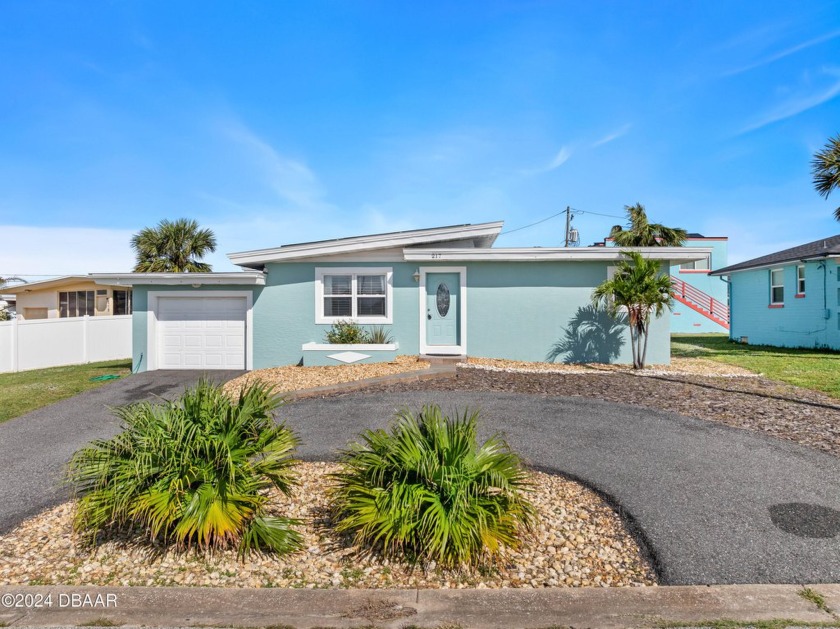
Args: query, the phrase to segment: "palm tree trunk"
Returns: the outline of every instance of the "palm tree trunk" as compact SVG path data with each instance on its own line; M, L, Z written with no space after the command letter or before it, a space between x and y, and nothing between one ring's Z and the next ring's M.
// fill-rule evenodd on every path
M650 322L647 320L644 326L644 342L643 349L641 357L640 366L641 369L644 369L646 361L646 355L648 343L648 334Z
M635 370L637 361L637 355L636 334L635 327L633 323L633 312L629 305L627 309L628 313L629 331L630 331L631 343L632 361Z

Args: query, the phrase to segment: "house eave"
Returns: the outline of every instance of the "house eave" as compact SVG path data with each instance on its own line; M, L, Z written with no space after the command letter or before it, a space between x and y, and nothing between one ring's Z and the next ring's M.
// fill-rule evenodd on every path
M773 268L777 268L796 263L815 262L830 259L840 259L840 254L827 254L825 255L814 255L803 257L796 257L783 260L779 260L769 263L762 264L739 268L735 268L727 267L710 272L709 275L718 276L728 276L736 273Z
M546 248L532 247L526 248L471 249L405 249L403 253L406 261L419 262L491 261L508 261L513 262L546 261L586 262L595 261L618 261L624 258L622 251L639 251L646 258L680 263L706 259L712 252L712 248L702 247L658 247L636 248L589 247L573 248Z
M98 284L129 286L142 285L187 285L192 286L227 285L260 286L265 285L265 274L259 271L240 272L200 273L136 273L114 274L92 274L88 276Z
M495 241L504 225L502 221L486 223L435 228L385 234L353 237L312 243L305 243L267 249L227 254L228 258L238 266L256 268L272 262L283 262L325 256L427 244L439 242L473 239L479 248L490 248Z

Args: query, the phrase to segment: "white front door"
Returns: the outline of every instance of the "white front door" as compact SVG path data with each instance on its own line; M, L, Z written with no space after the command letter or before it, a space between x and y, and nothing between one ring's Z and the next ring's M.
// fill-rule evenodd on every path
M247 303L244 297L170 297L160 296L157 305L157 369L244 369L246 362L246 323Z

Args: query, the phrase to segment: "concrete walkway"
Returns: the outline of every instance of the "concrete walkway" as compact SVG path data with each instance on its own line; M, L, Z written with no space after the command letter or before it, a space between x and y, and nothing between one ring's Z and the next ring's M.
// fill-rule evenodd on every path
M600 628L661 627L670 623L694 623L696 627L715 620L754 621L785 619L798 623L823 623L840 628L832 609L840 609L840 585L816 585L810 587L825 599L826 608L803 596L801 586L764 586L667 587L534 590L331 590L171 588L0 587L0 622L8 626L72 626L101 624L162 627L281 627L292 629L370 627L396 629L408 626L472 629L547 629L551 627L596 627ZM21 607L13 607L19 599Z
M119 424L108 408L133 402L178 396L186 387L195 383L204 372L182 370L145 372L129 376L0 424L0 535L24 520L66 499L70 493L63 483L64 466L75 451L94 439L111 437L119 431ZM207 374L214 381L223 382L245 372L237 371L214 371Z
M281 409L280 415L304 440L299 455L310 460L330 459L363 429L386 426L397 409L435 402L447 410L469 408L480 409L485 433L501 431L532 466L573 476L609 497L633 523L638 536L647 544L662 582L670 585L840 582L840 459L793 443L742 430L662 412L582 398L568 398L485 392L446 392L431 390L418 392L371 394L360 393L321 399L301 399Z

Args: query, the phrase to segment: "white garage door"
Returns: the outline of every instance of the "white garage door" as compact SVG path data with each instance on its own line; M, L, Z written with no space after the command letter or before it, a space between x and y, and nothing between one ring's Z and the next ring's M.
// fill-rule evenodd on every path
M245 369L245 342L246 300L242 297L159 297L157 311L158 369Z

